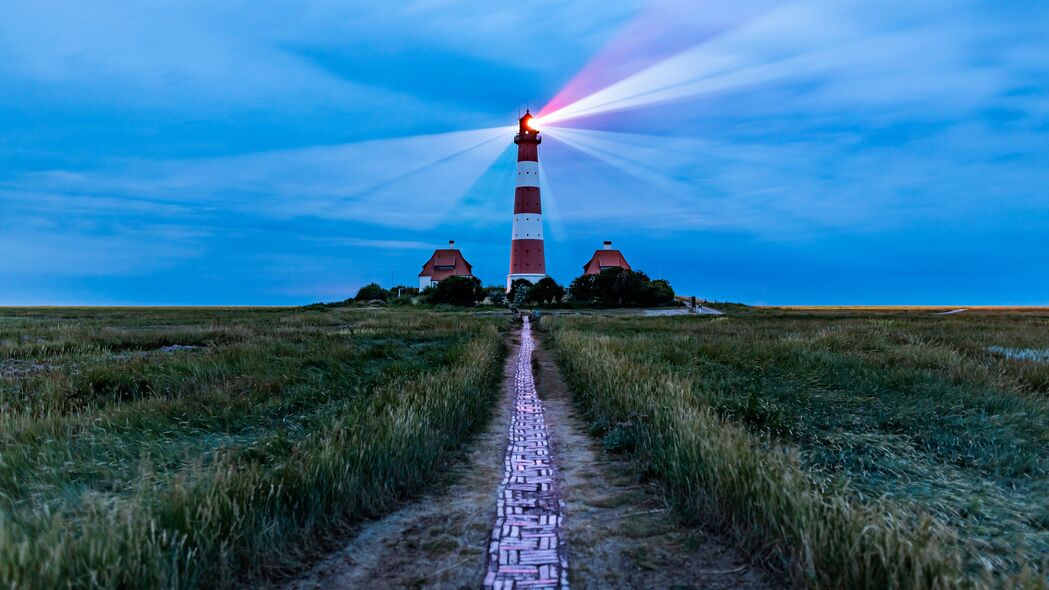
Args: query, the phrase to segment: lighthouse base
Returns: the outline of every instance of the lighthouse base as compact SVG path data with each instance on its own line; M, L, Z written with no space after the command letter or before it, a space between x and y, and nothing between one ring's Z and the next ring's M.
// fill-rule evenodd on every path
M533 284L546 277L548 275L542 274L511 274L507 276L506 289L508 293L513 282L520 279L526 280Z

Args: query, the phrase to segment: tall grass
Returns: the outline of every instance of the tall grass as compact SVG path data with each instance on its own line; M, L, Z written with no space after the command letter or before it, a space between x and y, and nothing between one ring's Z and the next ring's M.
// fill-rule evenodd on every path
M461 315L359 314L348 312L284 312L264 321L248 318L238 339L197 355L219 355L190 371L173 370L171 358L155 359L144 371L150 384L167 383L151 396L93 400L85 405L40 413L35 407L4 417L0 445L0 587L27 588L227 587L301 567L302 558L351 523L384 512L431 480L456 449L489 418L500 372L503 341L496 323Z
M1045 580L1037 498L1046 481L1044 467L1045 403L1031 396L1017 373L952 365L946 348L956 351L973 336L957 329L930 339L925 335L942 326L873 324L873 331L915 347L902 353L897 345L872 336L869 319L779 318L765 316L704 321L575 319L554 321L548 335L577 400L594 430L609 446L633 453L653 476L659 478L685 513L722 524L755 553L770 559L800 586L823 588L946 588L990 585L1043 587ZM995 367L982 345L980 364Z

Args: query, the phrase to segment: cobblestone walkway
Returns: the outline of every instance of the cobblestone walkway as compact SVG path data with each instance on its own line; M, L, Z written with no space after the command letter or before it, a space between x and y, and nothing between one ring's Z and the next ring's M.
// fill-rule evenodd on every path
M549 438L542 405L536 392L532 370L532 354L534 346L529 320L525 316L520 336L521 344L515 374L515 398L503 479L498 492L497 517L490 541L488 571L484 583L485 588L501 589L522 588L568 588L567 560L561 531L562 503L557 494L557 470L550 452Z

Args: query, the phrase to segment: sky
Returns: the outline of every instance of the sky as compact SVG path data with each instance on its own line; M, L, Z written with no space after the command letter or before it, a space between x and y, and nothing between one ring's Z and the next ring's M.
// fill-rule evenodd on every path
M1015 0L931 2L599 0L503 2L428 0L376 3L318 0L265 2L6 0L0 20L0 305L290 305L346 299L366 282L413 285L432 250L454 239L485 284L503 284L508 269L515 163L512 127L525 108L541 115L544 139L540 152L548 274L569 283L603 240L612 240L635 268L670 281L678 292L711 300L767 304L1049 305L1049 3Z

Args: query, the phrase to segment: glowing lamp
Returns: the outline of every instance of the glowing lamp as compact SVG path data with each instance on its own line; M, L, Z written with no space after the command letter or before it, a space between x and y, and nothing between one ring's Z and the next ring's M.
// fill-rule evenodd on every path
M527 111L519 120L519 126L518 133L515 140L522 138L530 138L529 141L534 140L537 145L541 140L539 136L540 130L540 121L529 112Z

